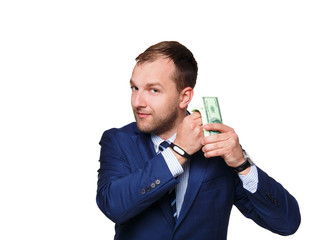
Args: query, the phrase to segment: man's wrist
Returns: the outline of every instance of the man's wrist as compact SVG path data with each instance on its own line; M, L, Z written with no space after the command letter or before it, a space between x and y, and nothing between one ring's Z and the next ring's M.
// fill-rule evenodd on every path
M170 148L175 154L176 158L177 158L181 165L185 164L186 161L191 158L191 154L190 156L183 148L178 145L174 143L171 143L169 147L170 147Z
M241 175L247 175L250 171L251 166L255 164L253 162L250 158L244 149L242 149L243 157L240 165L231 168L236 172Z
M237 173L240 175L246 176L250 173L251 167L251 166L250 166L244 170L240 172Z
M177 154L179 153L173 150L175 149L171 148L169 149L171 150L178 161L182 166L186 163L188 159L183 156L179 154Z

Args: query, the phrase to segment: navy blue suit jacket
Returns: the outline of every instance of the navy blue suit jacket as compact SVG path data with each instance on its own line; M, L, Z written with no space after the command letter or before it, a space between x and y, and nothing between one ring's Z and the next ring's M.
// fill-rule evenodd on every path
M170 172L162 154L156 154L149 135L143 133L138 130L134 122L120 129L112 129L105 131L100 142L101 147L100 166L98 178L97 203L102 212L115 223L115 240L167 240L171 239L190 240L226 240L230 212L234 204L245 216L251 219L261 226L273 232L283 235L289 235L294 233L300 225L300 214L297 202L282 186L264 172L258 168L259 183L257 191L253 194L244 189L238 175L227 166L222 158L205 158L200 150L192 156L190 167L190 176L184 202L179 217L176 222L172 216L172 210L169 204L168 193L178 182Z

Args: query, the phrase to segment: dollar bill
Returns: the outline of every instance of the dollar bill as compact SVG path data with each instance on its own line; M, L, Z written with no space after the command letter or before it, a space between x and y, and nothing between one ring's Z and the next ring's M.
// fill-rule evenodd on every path
M202 97L203 107L194 108L191 112L200 112L202 119L204 125L210 123L223 123L220 109L218 99L217 97ZM210 131L204 130L204 134L205 136L209 136L215 134L219 134L219 132L214 131Z

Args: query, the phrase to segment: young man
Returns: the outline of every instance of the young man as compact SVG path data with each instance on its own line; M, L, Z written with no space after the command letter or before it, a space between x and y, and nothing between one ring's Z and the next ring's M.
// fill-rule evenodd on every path
M167 240L171 239L200 240L226 240L228 223L232 206L235 205L244 215L270 231L283 235L293 234L300 225L300 214L297 202L282 186L253 164L242 149L239 143L238 137L232 128L219 123L202 125L201 115L196 112L188 115L187 107L192 99L198 68L192 53L180 43L171 41L159 43L150 47L136 58L137 63L133 71L130 83L132 91L131 104L136 122L132 123L121 128L105 131L100 142L101 147L100 164L98 179L97 203L102 212L115 223L115 240ZM221 134L204 137L203 128L207 130L217 131Z

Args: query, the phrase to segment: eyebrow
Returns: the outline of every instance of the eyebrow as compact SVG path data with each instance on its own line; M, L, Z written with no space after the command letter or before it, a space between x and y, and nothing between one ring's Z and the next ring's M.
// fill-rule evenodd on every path
M152 83L148 83L144 86L147 87L149 87L158 86L162 88L164 87L159 83L157 82L150 82ZM130 79L130 85L136 85L132 79Z
M158 86L162 88L164 87L159 83L149 83L145 85L148 87L151 87Z

